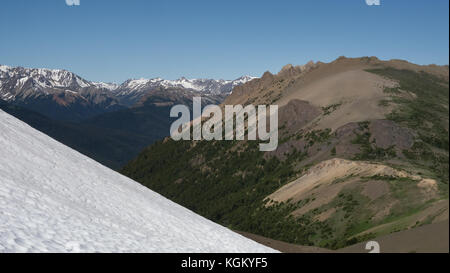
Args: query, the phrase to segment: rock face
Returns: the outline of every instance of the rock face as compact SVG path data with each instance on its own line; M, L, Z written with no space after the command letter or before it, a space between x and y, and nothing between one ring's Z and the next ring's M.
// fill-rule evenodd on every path
M371 133L370 141L375 143L376 146L386 149L390 147L394 147L400 151L411 148L414 143L414 136L413 131L407 128L401 127L393 121L389 120L377 120L370 123L369 129Z
M290 64L284 66L278 74L274 75L268 71L263 74L261 78L253 80L247 83L238 86L233 89L233 93L225 100L224 104L247 104L251 103L256 104L268 104L277 100L281 97L280 92L290 85L297 78L318 67L319 64L311 61L307 64L302 66L294 66Z
M317 117L323 112L318 108L312 105L308 102L294 99L284 106L279 110L279 122L280 126L284 126L290 130L290 131L295 132L302 128L307 124Z

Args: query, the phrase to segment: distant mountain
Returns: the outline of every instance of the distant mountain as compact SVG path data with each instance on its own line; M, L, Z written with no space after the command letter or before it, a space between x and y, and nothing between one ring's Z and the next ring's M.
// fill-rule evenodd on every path
M129 107L148 99L155 91L164 96L160 91L171 90L167 95L171 96L175 90L185 97L190 98L195 94L209 97L211 101L220 103L234 88L255 78L248 76L244 76L234 80L192 79L181 78L173 81L158 78L150 79L128 80L121 84L97 82L88 81L71 72L64 70L15 67L0 65L0 99L25 107L57 120L78 121L101 114L118 110Z
M120 85L112 83L92 82L86 80L73 73L63 70L35 69L16 67L0 66L0 108L31 125L35 128L113 169L118 169L137 155L145 147L157 140L169 135L170 124L174 119L169 116L171 106L178 104L192 105L192 96L202 96L204 105L209 104L220 104L231 91L233 87L249 81L252 77L242 77L234 81L216 80L189 80L184 78L174 81L160 80L129 80Z
M167 89L174 90L179 90L185 92L195 92L199 95L208 96L224 97L230 93L235 86L238 86L254 79L254 77L244 76L234 80L197 79L187 79L183 77L174 81L161 79L162 78L146 79L139 79L127 80L116 88L113 92L120 101L126 105L132 105L140 101L149 93L156 90L163 90Z
M38 69L18 67L11 67L2 65L0 68L0 99L19 105L38 112L54 119L72 121L78 121L101 113L118 110L124 108L108 89L106 84L94 84L84 79L69 71L63 70Z
M119 86L119 84L113 83L97 82L91 82L93 85L99 88L101 88L109 90L114 90L118 88Z
M0 74L2 95L2 99L10 100L17 97L25 97L31 95L37 95L37 92L33 93L32 91L39 91L44 94L51 91L56 91L54 89L70 90L74 91L86 87L93 86L90 82L85 80L71 72L65 70L33 68L13 67L2 65L0 65Z

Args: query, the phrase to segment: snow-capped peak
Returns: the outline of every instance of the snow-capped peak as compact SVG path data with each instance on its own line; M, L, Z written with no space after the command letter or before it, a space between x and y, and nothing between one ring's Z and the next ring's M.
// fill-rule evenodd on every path
M111 96L115 97L126 105L136 103L150 91L161 88L174 88L203 93L209 95L225 95L230 94L233 88L254 79L254 77L248 76L243 76L234 80L212 79L189 79L184 77L174 80L166 80L158 77L149 79L142 78L138 79L130 79L121 84L100 82L93 82L86 80L75 74L66 70L60 69L31 68L15 67L0 65L0 99L11 101L52 94L56 92L62 92L65 90L70 90L76 93L84 88L91 87L99 89L105 89L109 91Z
M243 76L235 80L227 80L219 79L221 80L211 79L189 79L184 77L174 80L166 80L161 78L145 79L134 79L128 80L117 88L122 91L119 93L123 95L128 94L135 92L141 92L146 91L150 89L159 87L170 88L182 88L200 92L203 92L211 94L218 94L229 93L235 86L243 84L255 78L250 76Z
M4 65L0 65L0 72L7 72L11 67Z
M120 84L113 83L97 82L91 82L92 84L98 88L101 88L106 89L111 91L117 89L119 85Z
M68 88L72 90L92 86L92 83L67 70L38 68L34 68L12 67L4 65L0 65L0 94L11 93L20 93L20 89L30 89L41 92L49 88L59 88L63 89Z

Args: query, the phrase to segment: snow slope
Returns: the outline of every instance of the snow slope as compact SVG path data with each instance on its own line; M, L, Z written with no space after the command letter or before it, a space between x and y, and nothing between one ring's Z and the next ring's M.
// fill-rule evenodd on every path
M174 203L134 181L111 170L65 146L0 110L0 252L188 252L272 252L273 250L243 237L188 210Z

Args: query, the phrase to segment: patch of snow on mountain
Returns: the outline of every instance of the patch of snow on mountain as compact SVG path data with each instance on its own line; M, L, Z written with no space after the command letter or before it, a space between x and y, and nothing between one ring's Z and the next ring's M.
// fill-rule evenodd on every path
M118 87L118 95L123 96L150 90L158 87L171 88L181 88L193 90L195 91L213 94L230 93L234 87L245 83L255 78L246 75L235 80L226 80L204 79L188 79L183 77L176 80L165 80L160 78L148 79L134 79L126 81Z
M130 80L127 85L128 88L132 90L135 90L140 88L143 87L151 81L147 79L136 79L134 80Z
M39 90L46 88L63 88L68 87L83 88L93 86L89 81L85 80L73 73L65 70L54 69L34 68L12 67L1 65L0 68L0 81L5 82L10 82L17 87L22 85L30 79L31 79L32 85L34 89Z
M272 252L273 250L241 236L192 212L174 203L134 181L101 165L93 160L65 146L0 110L0 252L188 252Z
M98 88L103 88L109 90L113 90L117 89L119 85L115 83L96 82L91 82L92 84Z
M8 66L4 65L0 65L0 72L6 72L11 68Z

